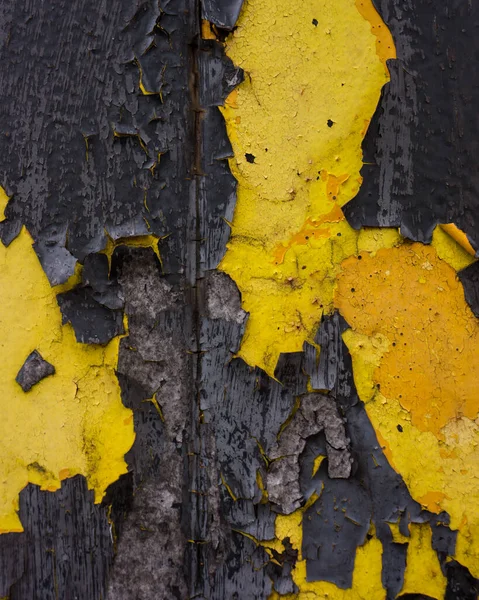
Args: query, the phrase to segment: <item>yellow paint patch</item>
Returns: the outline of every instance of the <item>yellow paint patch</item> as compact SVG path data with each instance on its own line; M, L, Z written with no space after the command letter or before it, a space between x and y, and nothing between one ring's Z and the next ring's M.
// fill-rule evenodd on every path
M413 524L410 528L410 535L407 553L406 568L403 587L400 593L422 594L435 598L443 598L446 590L446 580L442 573L436 553L432 548L432 534L429 524L417 525Z
M0 532L23 530L17 514L19 492L30 482L52 491L60 487L62 479L79 474L86 476L89 488L94 490L96 503L102 500L106 487L127 470L123 455L131 448L134 438L132 414L121 402L119 385L115 373L120 339L115 339L105 346L78 344L70 324L62 325L61 313L56 301L56 290L51 288L32 247L32 238L23 230L7 249L0 244L0 285L2 292L2 309L0 313L0 362L3 368L0 383L1 418L0 423ZM55 375L45 378L25 394L14 378L29 354L35 349L56 368Z
M361 180L359 172L362 166L361 142L378 101L381 88L388 78L380 61L395 54L393 47L379 57L376 50L379 19L369 0L362 3L362 15L351 0L307 0L293 5L286 0L245 2L237 27L227 43L226 51L234 63L245 70L245 80L227 99L223 112L235 156L229 163L239 185L231 238L226 255L220 267L236 281L242 294L244 307L250 314L239 355L249 364L260 366L272 375L280 352L300 351L304 341L312 338L322 314L331 310L335 275L343 258L356 253L358 233L348 225L339 209L357 193Z
M237 201L229 247L220 267L234 279L242 294L243 306L250 314L239 355L249 364L260 366L272 376L280 352L301 351L304 340L312 341L322 315L339 307L353 329L343 335L353 358L355 383L389 461L403 476L413 496L432 511L448 510L454 528L460 527L456 558L478 576L479 521L475 507L479 501L477 470L479 462L474 388L479 374L477 360L478 325L467 304L455 271L474 261L461 239L440 227L434 233L432 248L406 242L397 229L351 229L339 209L355 196L361 184L361 143L376 107L382 85L388 80L386 61L396 55L391 37L369 0L309 0L293 5L285 0L246 0L236 29L225 47L232 61L245 70L245 81L227 98L223 112L234 153L229 165L238 182ZM306 582L305 563L301 558L302 510L276 519L277 539L264 543L281 551L281 540L288 537L301 554L292 575L301 592L288 598L385 598L381 582L381 545L374 537L357 551L352 590L343 591L326 582ZM408 570L404 591L429 593L440 598L445 588L427 526L412 525L408 553Z
M358 275L354 294L368 293L367 301L349 315L355 327L342 335L352 357L355 384L390 464L401 474L413 497L431 512L447 511L451 518L451 527L459 531L455 558L470 569L475 576L479 576L479 515L475 508L479 503L479 479L476 474L479 461L479 427L476 419L456 414L456 404L459 408L464 402L442 388L449 375L454 381L461 368L466 380L457 382L456 394L469 393L469 406L472 413L477 412L473 381L474 359L448 346L445 340L449 335L454 344L461 335L465 352L474 352L478 325L464 300L461 287L448 288L447 300L442 297L437 304L442 313L429 318L429 302L417 298L415 289L423 290L425 284L415 283L405 258L387 256L387 251L381 251L370 261L371 273ZM437 380L444 393L439 399L439 411L453 412L447 423L437 418L432 428L426 412ZM434 249L416 244L402 247L406 253L420 249L429 255L428 263L435 265L429 272L433 278L436 267L440 263L440 272L449 268L442 260L432 258ZM399 266L405 270L400 280L397 273L391 273L379 288L374 288L371 279L376 281L385 265L390 270ZM402 303L408 293L411 307L408 311L409 326L403 329L401 319ZM374 325L370 320L375 298L380 298L378 315L379 321ZM338 284L338 297L344 287L345 295L351 298L351 279ZM411 347L409 351L397 352L392 343L399 338L399 350ZM418 359L416 352L429 352L429 356ZM351 260L344 268L354 270L356 266ZM418 368L422 375L418 377L408 376ZM394 386L385 383L390 373ZM342 297L341 304L349 306L350 301ZM388 312L395 305L399 315ZM363 255L361 268L369 263ZM393 359L398 370L391 372ZM470 361L465 369L460 360ZM386 291L391 284L395 290ZM407 400L408 394L416 398ZM388 323L385 331L382 322ZM417 335L419 339L411 341Z

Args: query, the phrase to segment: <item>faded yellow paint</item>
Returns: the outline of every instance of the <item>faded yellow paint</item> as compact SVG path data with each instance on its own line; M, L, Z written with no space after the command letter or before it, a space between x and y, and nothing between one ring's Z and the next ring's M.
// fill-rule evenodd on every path
M358 234L345 221L340 208L356 194L361 182L360 171L362 164L361 142L378 101L381 88L388 78L381 61L394 57L394 47L385 50L379 59L376 50L380 20L370 0L360 3L362 15L353 0L308 0L293 5L285 0L246 1L234 33L228 40L226 50L233 62L245 70L245 80L227 99L223 112L234 151L230 166L239 184L231 239L221 267L237 282L242 294L243 306L250 314L239 355L250 364L260 366L272 375L280 353L301 350L304 340L312 338L322 314L331 311L335 277L343 259L357 252Z
M63 325L55 294L63 287L51 288L32 247L32 239L24 228L7 249L0 243L0 288L2 292L2 310L0 314L0 362L2 369L0 388L1 419L0 424L0 532L23 530L17 514L19 492L30 482L52 491L59 489L62 479L79 474L86 476L89 488L94 490L96 502L101 501L106 487L127 470L124 455L130 448L134 439L132 412L123 406L115 370L117 363L119 339L115 339L105 346L78 344L71 325ZM35 349L56 368L55 374L41 381L25 394L14 379L25 359Z

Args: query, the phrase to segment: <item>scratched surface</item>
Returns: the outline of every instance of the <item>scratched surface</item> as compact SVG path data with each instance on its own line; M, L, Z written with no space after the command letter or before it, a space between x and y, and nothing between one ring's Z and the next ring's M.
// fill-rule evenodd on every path
M0 407L0 598L12 600L118 600L162 598L309 600L315 598L381 600L397 598L477 599L479 578L478 388L479 292L476 211L475 38L477 11L473 4L380 0L306 0L293 6L285 0L188 0L131 2L0 1L0 164L1 204L0 287L2 291Z

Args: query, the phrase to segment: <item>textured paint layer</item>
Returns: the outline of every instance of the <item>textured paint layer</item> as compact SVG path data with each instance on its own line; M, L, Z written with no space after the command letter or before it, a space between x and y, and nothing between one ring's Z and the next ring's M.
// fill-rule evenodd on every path
M401 473L414 498L432 512L448 511L452 529L460 529L455 557L478 576L475 505L478 501L474 466L478 464L475 420L479 407L473 390L479 375L476 364L478 323L466 302L456 271L474 262L472 247L462 232L452 225L435 228L431 247L408 243L396 229L351 229L340 210L357 192L362 182L358 172L362 166L361 143L387 78L386 59L395 57L390 35L370 2L306 2L293 8L286 2L246 1L238 26L227 43L227 53L245 72L245 81L228 97L223 112L235 155L230 164L239 186L231 239L221 267L239 284L244 307L250 314L239 355L251 365L259 366L272 375L280 353L301 351L304 340L312 340L322 315L338 307L352 328L343 336L353 357L356 386L391 464ZM276 540L264 543L282 552L282 542L291 541L300 554L292 575L299 591L290 598L385 598L381 579L381 546L373 531L367 542L358 549L352 588L344 591L327 582L306 582L306 563L301 556L303 509L290 516L276 518ZM398 543L407 543L407 564L402 592L441 598L447 586L433 545L430 525L411 524L409 534Z
M312 0L293 6L285 0L272 2L254 1L245 3L237 28L227 44L227 52L233 62L245 70L245 82L227 98L224 114L235 157L229 164L239 184L236 209L228 251L221 266L237 283L242 293L244 309L251 313L239 355L249 364L260 366L272 375L280 352L300 351L304 340L312 337L322 313L331 310L334 279L343 258L356 253L358 235L346 222L339 208L357 193L361 180L359 174L362 164L361 143L387 77L383 65L376 52L376 38L370 24L351 0L319 2ZM380 21L370 2L362 2L362 12L375 15L373 26L377 28ZM392 47L381 55L383 59L395 56Z
M94 490L97 503L101 500L107 486L127 471L124 455L132 445L134 438L132 412L123 406L115 370L117 363L119 338L115 339L105 346L78 344L71 325L62 325L61 313L56 300L56 292L63 290L51 288L33 249L31 236L24 228L7 249L0 244L0 288L2 292L2 310L0 314L0 360L3 368L0 386L1 419L0 424L1 455L0 470L0 531L22 531L22 526L17 515L19 492L30 482L52 491L59 489L61 480L79 474L86 476L89 487ZM26 394L14 378L27 357L35 349L55 367L55 374L39 382Z

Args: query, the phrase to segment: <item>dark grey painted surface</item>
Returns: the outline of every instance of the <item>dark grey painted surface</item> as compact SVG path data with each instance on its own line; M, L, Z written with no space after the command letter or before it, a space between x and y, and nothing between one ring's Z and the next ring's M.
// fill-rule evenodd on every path
M350 586L356 549L366 539L371 521L383 546L383 583L391 599L401 592L407 545L394 543L387 522L398 522L405 536L409 522L430 522L434 546L448 579L447 600L475 598L477 583L463 566L447 559L454 553L455 535L447 526L448 516L422 511L386 459L355 390L351 360L340 335L348 325L335 314L318 325L319 361L314 347L306 344L303 352L282 355L273 378L235 358L246 320L234 282L215 270L225 251L237 188L226 161L232 152L218 107L243 75L223 54L221 43L199 39L200 18L208 18L220 29L232 29L241 7L239 0L176 0L110 3L105 0L1 0L0 5L1 101L0 114L0 182L12 197L0 230L3 243L10 243L24 223L34 237L37 254L52 285L68 278L78 260L84 264L82 284L57 299L81 343L103 343L121 331L123 310L128 315L129 333L121 342L118 370L123 402L133 410L136 440L127 457L130 472L109 488L102 505L95 505L82 477L66 480L58 493L43 492L31 484L22 492L20 514L25 533L0 535L0 595L10 594L11 600L195 598L209 600L267 598L273 588L281 594L297 591L290 575L298 554L285 539L283 552L273 552L274 561L243 532L257 539L272 539L275 515L293 502L303 503L321 488L321 498L305 512L303 546L308 578L329 580L344 588ZM353 225L400 225L408 236L427 241L435 221L454 221L476 241L475 136L474 103L478 83L466 77L465 61L473 54L476 7L463 1L438 6L429 1L382 0L380 8L397 41L399 59L391 65L392 78L365 139L365 156L377 165L365 168L360 196L346 208ZM259 475L268 486L287 441L295 479L277 502L269 502L256 483ZM160 237L161 265L152 250L119 246L114 252L111 271L100 252L106 242L105 231L114 240L153 232ZM461 273L469 303L477 309L477 273L474 265ZM330 409L330 423L306 405L322 397ZM312 461L320 452L329 456L312 478ZM453 37L448 26L464 27ZM139 93L140 78L149 95ZM450 48L463 58L451 60ZM330 476L341 466L341 479ZM315 393L307 395L308 377ZM278 442L278 432L290 432Z

